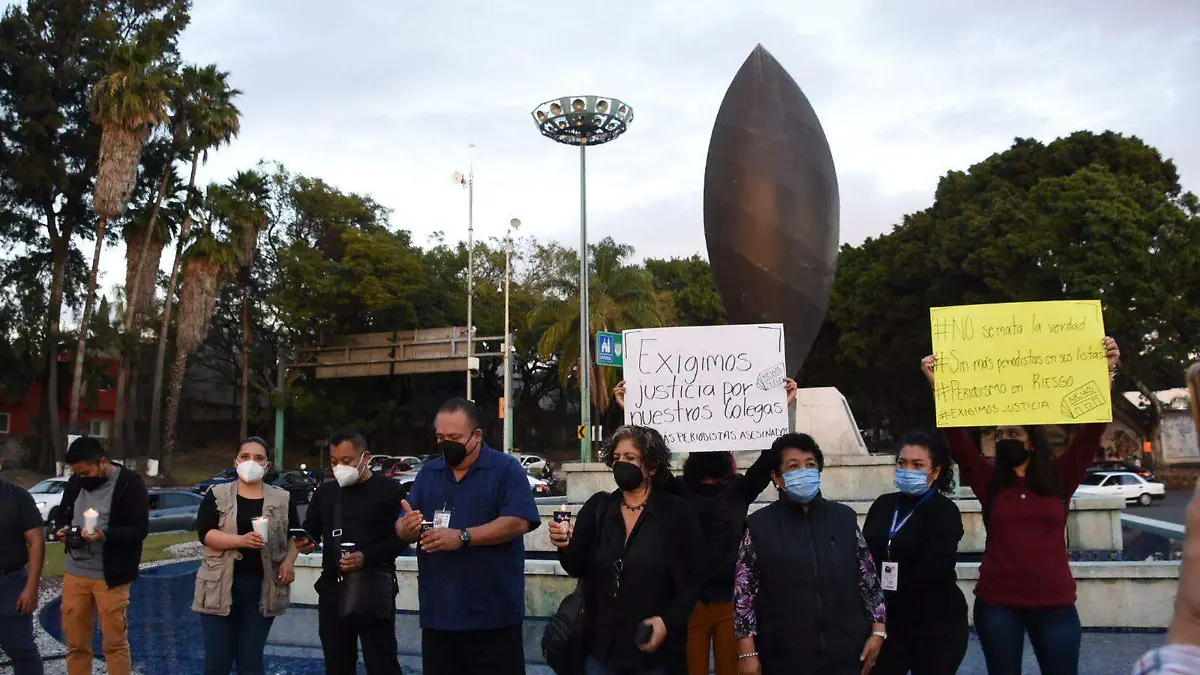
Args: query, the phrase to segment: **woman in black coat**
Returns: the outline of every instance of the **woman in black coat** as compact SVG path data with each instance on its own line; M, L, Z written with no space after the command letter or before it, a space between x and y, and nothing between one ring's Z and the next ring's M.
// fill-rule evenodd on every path
M549 529L551 541L558 548L561 565L571 576L586 580L584 639L585 645L585 675L662 675L684 671L688 621L704 580L701 530L694 509L687 501L661 488L669 465L669 451L659 432L645 427L623 426L603 445L602 458L612 469L618 489L611 493L598 492L585 503L573 524L553 524Z
M896 452L896 482L900 491L880 496L870 508L862 530L878 570L886 599L888 636L872 675L954 675L965 656L968 637L967 605L956 578L957 547L964 533L960 511L949 495L953 489L954 475L947 443L939 433L916 431L903 437Z

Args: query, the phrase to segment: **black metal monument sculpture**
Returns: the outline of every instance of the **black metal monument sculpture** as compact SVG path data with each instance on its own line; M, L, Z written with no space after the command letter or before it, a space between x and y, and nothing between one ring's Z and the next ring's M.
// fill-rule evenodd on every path
M783 323L785 327L787 368L798 373L820 329L832 290L839 242L839 194L834 164L827 140L814 110L794 80L771 54L758 44L742 66L728 88L714 123L706 165L704 195L704 226L710 262L731 323Z

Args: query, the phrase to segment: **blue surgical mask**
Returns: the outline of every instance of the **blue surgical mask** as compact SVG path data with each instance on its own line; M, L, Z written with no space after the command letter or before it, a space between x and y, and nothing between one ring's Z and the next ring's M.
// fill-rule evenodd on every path
M790 471L783 474L786 492L802 504L809 504L819 492L821 479L819 469L803 468Z
M926 493L930 488L928 481L928 472L911 469L896 469L896 484L902 493L911 497L919 497Z

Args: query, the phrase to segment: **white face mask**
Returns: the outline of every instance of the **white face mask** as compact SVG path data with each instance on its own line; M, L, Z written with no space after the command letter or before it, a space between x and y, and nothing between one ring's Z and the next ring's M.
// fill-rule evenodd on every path
M339 485L344 488L353 486L358 480L360 476L360 471L362 463L362 458L357 466L341 465L334 466L332 470L334 476Z
M238 475L241 480L247 483L255 483L261 481L265 474L265 468L257 462L252 460L247 460L237 464L236 470Z

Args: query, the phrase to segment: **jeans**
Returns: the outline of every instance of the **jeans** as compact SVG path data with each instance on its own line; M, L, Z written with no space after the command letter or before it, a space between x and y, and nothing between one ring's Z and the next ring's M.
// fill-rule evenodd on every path
M28 580L27 572L22 571L0 576L0 647L11 661L14 675L43 675L43 664L33 636L33 615L21 615L16 608L17 599L23 591Z
M584 675L667 675L667 670L664 666L645 670L638 670L614 668L604 665L593 657L589 656L585 659L584 668Z
M231 595L232 605L228 616L202 614L200 618L204 636L205 654L204 675L228 675L236 662L238 675L260 675L264 674L263 657L265 645L275 617L264 617L259 609L263 579L260 575L234 575Z
M985 658L989 675L1021 675L1024 640L1027 632L1041 672L1056 675L1077 675L1082 635L1082 629L1077 609L1073 606L1060 608L1029 610L1010 609L990 604L976 597L974 608L975 626Z
M739 666L737 642L733 625L734 611L732 601L697 602L689 619L687 641L687 659L689 675L709 675L711 671L717 675L737 675ZM715 666L710 672L710 645Z
M131 675L131 658L128 640L127 619L131 583L110 588L103 579L93 579L66 573L64 577L61 599L63 633L67 644L66 668L68 675L90 675L93 671L93 649L94 621L98 616L102 637L102 646L109 675Z

